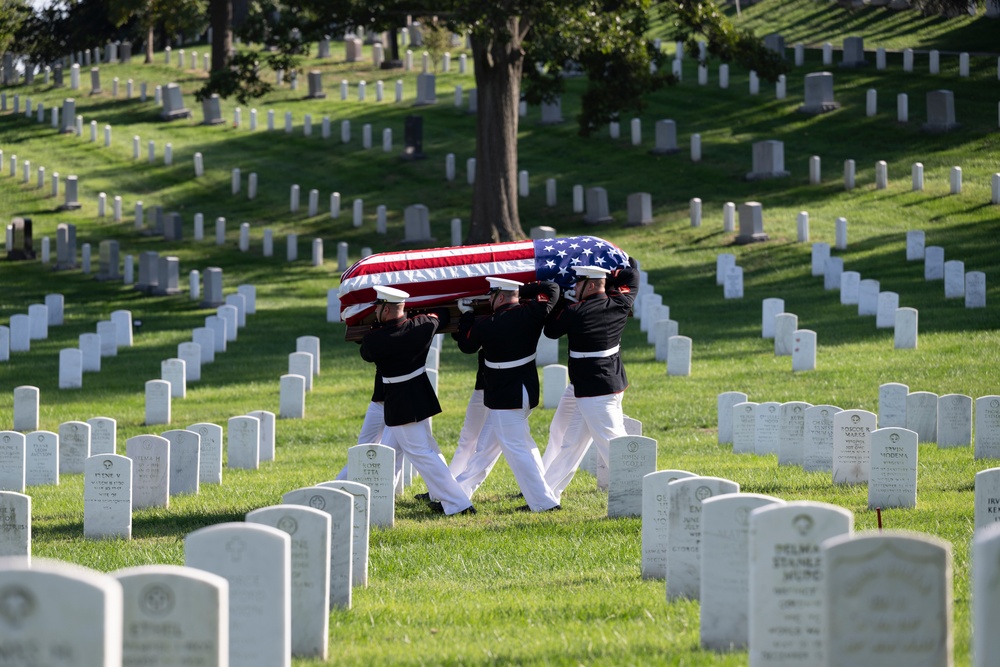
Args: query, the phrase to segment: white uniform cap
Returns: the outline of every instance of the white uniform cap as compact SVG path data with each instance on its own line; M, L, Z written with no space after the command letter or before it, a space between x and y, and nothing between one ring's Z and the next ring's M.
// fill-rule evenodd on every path
M497 277L487 277L491 290L496 289L503 291L516 291L524 283L508 279Z
M376 303L382 302L387 303L403 303L410 295L406 292L392 287L384 286L375 286L374 288L376 292Z
M610 270L596 266L578 266L571 269L576 273L577 279L602 279L607 277L611 272Z

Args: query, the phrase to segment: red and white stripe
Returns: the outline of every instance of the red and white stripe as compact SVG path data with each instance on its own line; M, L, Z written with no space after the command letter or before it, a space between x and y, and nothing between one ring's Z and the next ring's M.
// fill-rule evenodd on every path
M452 302L456 299L486 294L490 289L486 277L500 276L527 283L536 279L534 244L531 240L505 243L454 247L374 254L356 263L342 275L339 293L342 319L349 325L356 324L370 312L375 298L374 285L399 287L410 294L408 304L428 307Z

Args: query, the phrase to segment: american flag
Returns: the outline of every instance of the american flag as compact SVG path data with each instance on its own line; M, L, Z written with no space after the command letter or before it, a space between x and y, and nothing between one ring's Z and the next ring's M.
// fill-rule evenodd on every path
M487 294L489 287L486 277L500 276L519 281L552 280L565 289L571 288L575 282L574 266L592 265L614 270L628 264L628 255L614 244L594 236L570 237L374 254L359 261L342 274L339 293L342 319L349 325L360 324L373 309L371 304L375 297L374 285L395 286L411 294L407 304L417 307L428 307L451 303L457 299Z

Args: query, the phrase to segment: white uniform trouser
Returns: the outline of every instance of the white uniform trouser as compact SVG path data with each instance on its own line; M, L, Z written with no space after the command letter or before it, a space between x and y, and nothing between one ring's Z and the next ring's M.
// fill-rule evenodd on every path
M560 398L549 428L548 442L542 457L543 468L547 471L552 462L563 449L566 434L573 421L583 419L580 415L574 391L574 385L570 383ZM587 446L592 441L588 436Z
M470 397L464 421L459 437L456 449L449 467L450 471L457 477L465 471L468 463L477 449L477 443L486 421L487 413L484 403L484 392L480 389L474 389Z
M395 451L394 487L400 485L402 477L403 453L385 431L384 416L384 403L372 401L367 408L361 431L356 444L381 444L392 447ZM346 464L337 475L336 480L348 480L348 468Z
M571 417L563 442L563 449L555 455L545 473L545 480L559 499L572 479L587 450L587 444L591 438L596 449L598 465L608 466L610 439L627 435L624 428L622 408L621 408L623 393L619 393L593 397L576 397L579 418Z
M486 434L491 441L495 442L503 453L511 469L529 507L534 511L543 511L554 507L560 503L544 480L541 459L536 444L531 436L528 420L531 410L526 389L522 388L523 397L521 409L488 409L487 424L486 428L491 432ZM478 449L468 467L472 469L477 457L492 457L491 467L496 458L490 447ZM466 476L464 472L459 480L460 485Z
M490 473L502 453L501 447L489 415L490 410L484 407L484 418L485 422L475 444L475 450L461 471L456 474L456 478L463 490L471 498L476 491Z
M431 432L429 419L397 426L386 426L385 434L391 437L424 480L427 486L430 496L442 503L445 514L454 514L468 508L471 504L468 497L449 471L444 458Z

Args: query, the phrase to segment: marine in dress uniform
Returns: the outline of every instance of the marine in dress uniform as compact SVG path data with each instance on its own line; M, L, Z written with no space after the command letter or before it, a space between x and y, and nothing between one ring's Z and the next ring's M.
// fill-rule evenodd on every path
M426 374L424 366L431 343L440 324L439 315L431 313L406 318L403 307L408 293L389 287L377 286L376 317L383 325L366 333L361 343L360 354L364 360L375 364L384 386L384 419L386 436L391 437L427 484L429 495L438 501L431 506L449 515L475 512L468 498L451 474L430 429L429 418L441 411L435 392Z
M530 432L528 417L539 401L539 386L535 360L537 343L546 319L558 299L559 286L548 281L523 286L517 281L494 277L488 279L491 288L490 299L493 315L476 320L470 309L464 312L459 323L458 346L465 353L475 353L481 349L484 354L485 376L484 403L487 409L486 430L490 431L486 443L481 434L476 452L458 479L465 491L470 483L477 485L483 480L472 477L477 471L489 470L498 457L497 447L503 452L527 503L526 510L543 511L559 508L558 500L544 480L540 454Z
M555 338L567 335L569 346L569 378L577 405L577 411L570 415L565 428L565 436L554 444L562 447L546 457L549 463L544 477L558 499L572 479L587 449L587 444L592 437L600 463L608 465L609 439L627 435L624 428L621 397L628 384L620 353L621 337L638 288L638 277L633 259L630 266L620 270L615 277L606 269L594 266L574 267L577 278L575 303L561 302L561 307L549 319L544 330L546 337Z
M484 402L485 376L485 356L481 349L478 355L478 363L475 386L468 403L465 418L460 432L457 446L449 466L450 471L458 478L465 470L475 451L486 423L487 411ZM457 342L459 336L456 331L452 336Z

